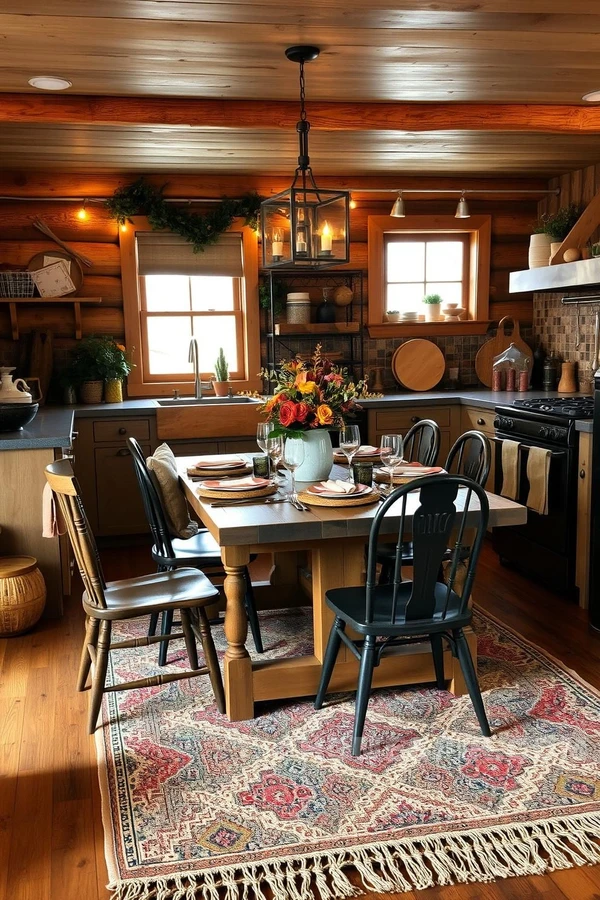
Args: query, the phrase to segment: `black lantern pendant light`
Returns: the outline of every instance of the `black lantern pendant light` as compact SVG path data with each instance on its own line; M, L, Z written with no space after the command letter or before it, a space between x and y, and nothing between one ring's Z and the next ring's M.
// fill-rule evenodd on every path
M320 48L309 46L294 46L285 51L288 59L300 65L300 119L296 125L299 141L298 165L291 187L261 203L261 231L263 266L268 269L289 266L313 268L342 264L349 262L349 222L350 192L317 188L310 164L308 141L310 126L306 116L305 97L304 64L317 58Z

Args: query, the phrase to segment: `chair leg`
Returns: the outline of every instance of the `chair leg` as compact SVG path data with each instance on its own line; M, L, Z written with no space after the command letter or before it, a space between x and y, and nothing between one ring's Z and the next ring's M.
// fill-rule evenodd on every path
M329 637L323 662L320 682L317 694L315 699L314 708L318 710L322 708L323 703L339 650L341 642L339 631L345 631L345 623L341 618L336 617L332 626Z
M91 659L88 648L90 644L95 647L97 643L100 620L88 617L86 624L86 632L82 649L79 669L77 681L77 690L80 692L84 690L91 665Z
M156 630L158 625L158 621L159 613L153 613L150 617L148 632L148 636L153 636L156 634Z
M371 688L373 672L376 656L376 637L368 634L363 645L360 663L357 694L355 704L355 719L352 746L352 756L360 756L360 751L366 714Z
M461 668L470 697L473 706L483 735L487 737L491 737L491 732L484 706L479 685L477 676L468 644L462 629L457 629L453 634L456 644L457 652Z
M220 713L225 714L225 697L221 672L211 630L206 612L203 607L197 608L198 620L198 627L206 665L209 671L209 675L217 707Z
M445 689L444 665L443 652L443 640L441 634L430 634L430 640L435 671L437 688L441 690Z
M262 654L264 651L259 621L256 609L254 595L249 571L246 567L245 571L246 589L244 600L248 621L257 653Z
M171 633L173 621L173 610L166 610L162 612L161 633L163 635L167 635ZM158 662L159 666L164 666L167 664L168 642L164 641L160 645L158 657Z
M90 735L95 731L103 695L108 664L111 639L111 623L108 619L100 622L98 639L96 647L96 657L92 683L88 731Z
M199 667L197 648L195 638L191 623L190 611L186 608L180 609L181 623L188 657L191 669L196 671Z

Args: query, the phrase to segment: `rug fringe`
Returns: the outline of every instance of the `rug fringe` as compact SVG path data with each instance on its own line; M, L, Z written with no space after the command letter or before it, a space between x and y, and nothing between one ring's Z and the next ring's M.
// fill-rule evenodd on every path
M112 892L111 900L219 900L220 893L227 900L265 900L264 887L268 887L274 900L333 900L361 895L364 891L351 883L344 869L354 868L358 873L365 891L378 893L405 892L454 883L483 882L519 875L535 875L554 870L600 863L600 811L525 824L510 824L447 834L417 837L320 853L288 860L276 859L240 866L216 868L209 872L198 872L108 885Z

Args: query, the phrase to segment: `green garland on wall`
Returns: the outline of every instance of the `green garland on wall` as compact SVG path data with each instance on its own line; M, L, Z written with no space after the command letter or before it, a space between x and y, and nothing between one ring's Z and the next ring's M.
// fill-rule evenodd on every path
M111 198L105 202L112 216L122 225L135 215L146 215L152 230L167 230L183 237L191 243L195 252L202 251L205 246L215 243L220 235L230 227L234 219L239 217L245 219L245 224L257 229L261 197L257 192L249 192L239 199L225 198L207 213L191 213L167 202L163 196L164 187L157 188L140 178L133 183L117 189Z

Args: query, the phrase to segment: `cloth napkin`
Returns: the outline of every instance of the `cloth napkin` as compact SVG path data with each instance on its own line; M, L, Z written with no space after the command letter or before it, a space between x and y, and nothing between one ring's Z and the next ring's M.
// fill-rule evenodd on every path
M527 467L526 471L529 484L529 491L526 503L527 507L541 515L548 515L549 497L548 485L551 459L551 451L540 447L530 447L528 454Z
M356 488L354 484L343 480L331 480L320 482L319 486L325 491L333 493L345 494L356 493Z
M360 456L369 456L377 454L379 452L379 448L374 446L368 445L361 445L354 455L354 459ZM344 455L342 450L340 448L336 448L336 454L342 456Z
M506 439L502 441L502 453L501 457L502 471L502 483L501 496L513 500L517 500L519 485L519 477L520 443Z
M239 457L227 457L219 456L221 457L209 458L203 458L194 463L192 467L197 469L206 468L214 469L217 468L228 468L234 465L240 465L244 463L244 460Z
M65 533L66 527L57 507L55 496L51 488L49 483L46 483L43 490L42 501L42 536L45 538L53 538Z
M239 487L240 489L254 486L255 485L263 485L267 479L257 479L252 476L246 476L235 479L230 478L221 482L217 480L209 480L208 483L212 486L216 487L222 484L228 488L234 488ZM199 487L201 487L206 482L202 482Z

